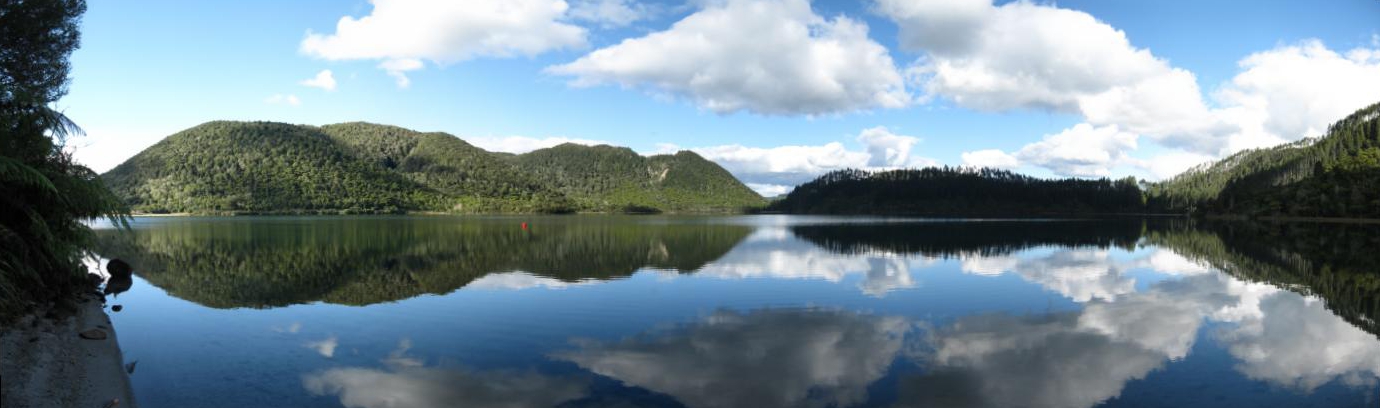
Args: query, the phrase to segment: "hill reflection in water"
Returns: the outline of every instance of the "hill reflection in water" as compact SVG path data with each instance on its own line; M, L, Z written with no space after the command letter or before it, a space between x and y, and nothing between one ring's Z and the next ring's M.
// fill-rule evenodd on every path
M401 406L591 406L835 406L1078 407L1136 405L1209 406L1349 406L1371 402L1380 372L1380 341L1374 333L1376 260L1348 246L1376 240L1375 227L1197 223L1179 220L942 222L781 217L701 218L653 217L558 217L533 220L525 231L514 218L402 218L175 220L140 225L131 233L101 232L102 255L132 260L139 277L175 296L214 308L268 308L307 303L286 315L331 317L274 326L279 340L248 340L218 353L254 346L267 368L253 374L297 373L266 385L292 405ZM141 362L140 370L184 370L189 387L213 394L223 384L195 379L224 377L225 372ZM319 302L370 306L370 314L324 308ZM223 316L251 320L271 310L239 309ZM154 407L193 399L154 393ZM445 295L425 301L408 300L426 293ZM134 342L134 352L155 346Z

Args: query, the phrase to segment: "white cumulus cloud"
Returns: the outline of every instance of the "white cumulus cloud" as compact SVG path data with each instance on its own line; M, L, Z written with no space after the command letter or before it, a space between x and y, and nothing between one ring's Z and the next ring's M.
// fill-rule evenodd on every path
M1223 114L1243 130L1231 138L1229 151L1266 146L1324 134L1328 125L1365 106L1380 101L1380 44L1372 48L1358 47L1344 54L1327 48L1321 41L1309 40L1298 44L1282 46L1247 56L1238 63L1243 70L1215 94L1220 104L1225 106Z
M796 185L806 182L830 171L850 168L870 170L879 170L938 165L936 160L913 155L914 146L921 141L919 137L897 134L884 127L879 126L862 130L855 139L862 146L862 150L851 150L841 142L832 142L821 145L792 145L763 148L745 146L736 144L705 147L696 147L688 149L722 166L760 194L771 196L787 192ZM679 146L662 145L664 151L679 150Z
M496 57L531 56L554 50L585 47L587 31L581 27L561 21L566 15L568 4L561 0L371 0L373 8L370 14L362 17L342 16L331 34L309 32L300 45L300 51L307 55L328 60L369 60L394 61L392 66L381 66L401 84L407 83L401 72L420 69L423 59L440 64L454 63L480 57Z
M410 86L410 78L407 77L406 72L422 69L424 66L420 60L414 59L393 59L384 61L377 66L382 69L390 76L394 78L398 87L403 88Z
M1217 158L1216 156L1191 152L1177 151L1167 153L1158 155L1146 160L1142 163L1142 167L1149 171L1150 175L1157 179L1168 179L1185 171L1194 166L1208 162Z
M921 140L915 137L894 134L884 127L879 126L863 130L858 137L858 141L866 146L869 156L868 166L875 167L895 167L908 165L910 161L910 149Z
M965 108L985 110L1039 109L1081 114L1092 125L1118 125L1124 130L1152 136L1168 144L1215 150L1220 138L1202 138L1206 135L1224 134L1227 128L1212 119L1192 72L1175 68L1143 48L1134 47L1125 33L1083 12L1021 1L994 6L987 0L912 1L881 0L877 9L899 25L901 47L927 53L910 70L928 96L943 96Z
M1113 126L1127 134L1146 137L1171 151L1137 165L1156 177L1165 178L1198 163L1246 149L1274 145L1324 133L1327 125L1380 98L1380 44L1364 45L1345 52L1330 49L1313 39L1252 54L1239 61L1240 72L1206 98L1192 72L1173 66L1147 49L1135 46L1126 33L1082 11L1059 8L1055 5L1018 1L995 6L990 0L943 0L931 1L879 0L875 10L897 23L900 48L923 53L907 70L911 81L923 92L921 99L943 98L961 107L983 111L1005 111L1031 109L1076 114L1096 130ZM971 151L964 164L1012 164L1002 151ZM1056 173L1101 175L1106 166L1068 166L1067 160L1054 160ZM1079 156L1078 160L1119 156L1102 144L1102 154L1090 148L1068 154L1048 150L1043 156ZM1094 138L1087 143L1098 144L1107 140ZM1131 151L1137 146L1121 143ZM1029 158L1012 155L1024 162Z
M1220 147L1229 128L1212 118L1192 73L1169 65L1146 49L1134 47L1123 32L1083 12L1027 2L1012 2L996 7L987 0L949 0L933 2L881 0L877 9L898 24L902 48L927 52L910 70L927 95L947 98L964 107L987 111L1037 109L1082 114L1090 124L1098 126L1117 125L1125 131L1147 135L1174 146L1210 150Z
M1129 162L1127 152L1137 148L1137 135L1122 131L1115 125L1095 127L1085 123L1076 125L1059 133L1045 136L1042 140L1025 146L1014 154L1020 161L1048 168L1058 174L1067 176L1088 177L1106 177L1111 175L1111 168Z
M1096 127L1086 123L1082 123L1058 133L1046 136L1040 141L1028 144L1012 154L992 149L962 153L964 165L980 167L1013 168L1022 164L1034 165L1046 168L1061 176L1082 177L1109 177L1114 167L1125 165L1143 165L1127 154L1136 149L1138 136L1121 130L1115 125Z
M1016 157L997 149L986 149L982 150L961 153L963 166L968 167L984 167L1000 169L1012 169L1019 166L1019 161Z
M572 86L615 84L688 99L700 106L721 114L743 111L769 115L812 115L855 111L879 107L902 107L912 101L887 49L869 38L866 23L841 16L828 19L815 14L807 0L728 0L704 5L702 9L673 24L669 29L630 39L593 52L573 62L547 68L548 73L573 77Z
M319 88L327 91L331 91L335 90L337 83L331 70L322 70L314 77L298 82L302 85Z

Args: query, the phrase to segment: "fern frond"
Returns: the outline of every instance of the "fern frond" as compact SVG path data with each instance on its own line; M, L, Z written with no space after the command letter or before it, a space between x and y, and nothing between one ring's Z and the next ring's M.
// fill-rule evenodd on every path
M50 193L57 193L57 188L52 181L38 170L16 159L5 156L0 156L0 184L12 184L38 188L46 191Z

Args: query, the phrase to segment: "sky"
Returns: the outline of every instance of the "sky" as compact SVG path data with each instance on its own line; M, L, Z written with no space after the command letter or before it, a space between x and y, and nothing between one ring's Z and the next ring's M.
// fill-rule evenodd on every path
M842 168L887 169L936 165L997 167L1043 177L1126 177L1159 180L1233 152L1321 136L1329 123L1380 99L1380 0L1290 1L1093 0L1077 1L905 0L820 1L792 0L338 0L199 2L171 0L90 1L82 23L82 47L73 54L69 94L55 104L88 133L68 144L78 160L102 173L172 133L212 120L263 120L313 125L365 121L450 133L487 150L519 153L567 142L627 146L645 155L691 150L725 167L759 193L774 196L825 172Z

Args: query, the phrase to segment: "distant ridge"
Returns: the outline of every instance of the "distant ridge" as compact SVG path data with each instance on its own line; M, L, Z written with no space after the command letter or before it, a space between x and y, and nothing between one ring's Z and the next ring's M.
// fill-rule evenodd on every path
M488 152L447 133L425 133L394 126L354 122L319 127L281 123L213 121L173 134L102 175L103 180L138 213L388 213L408 211L436 211L470 213L509 213L593 211L622 212L730 212L763 204L764 200L716 164L689 152L643 157L628 149L603 146L564 145L520 155Z

